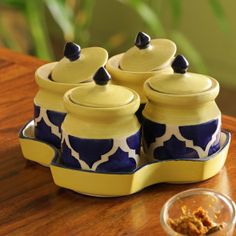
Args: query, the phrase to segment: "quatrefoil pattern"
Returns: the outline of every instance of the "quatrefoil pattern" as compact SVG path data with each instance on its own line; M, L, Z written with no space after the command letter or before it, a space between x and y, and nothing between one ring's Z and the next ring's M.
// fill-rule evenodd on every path
M60 148L61 144L61 125L64 120L66 113L56 112L57 111L48 110L39 106L35 105L34 106L34 117L35 133L35 137L38 139L49 143L52 144L58 148Z
M208 156L214 153L219 150L220 146L220 139L221 119L217 118L208 122L196 125L182 126L159 124L161 123L156 123L147 119L144 119L143 124L143 137L144 149L148 156L154 159L163 160L169 159L192 158L203 158Z
M138 132L128 137L108 139L86 139L74 137L63 132L62 143L62 161L66 166L86 170L102 172L126 172L133 171L137 166L139 161L141 138L141 129Z

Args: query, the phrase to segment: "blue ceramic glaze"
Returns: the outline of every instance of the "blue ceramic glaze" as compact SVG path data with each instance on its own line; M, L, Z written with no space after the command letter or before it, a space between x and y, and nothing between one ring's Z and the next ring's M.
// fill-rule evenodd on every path
M175 73L179 73L182 74L186 73L189 66L189 63L186 58L182 55L177 55L173 62L172 61L172 65L171 66Z
M111 81L111 77L110 75L104 67L100 67L96 72L93 78L93 79L97 85L106 85L109 81L110 79Z
M60 148L61 144L61 125L64 120L66 113L57 112L45 109L40 107L41 106L34 105L34 112L35 132L35 137L40 140L45 141L53 145L58 148Z
M207 144L211 141L212 137L215 132L217 128L218 124L219 121L217 119L210 122L208 122L204 124L188 126L180 126L179 128L181 135L185 138L189 140L193 140L193 144L199 146L204 149L206 149Z
M191 158L199 158L206 157L213 154L220 149L220 119L216 119L208 122L196 125L183 126L179 126L160 124L149 120L144 117L143 126L143 130L144 148L145 152L150 156L155 159L162 160L170 159Z
M155 139L160 137L164 135L166 130L166 125L162 124L156 123L147 119L144 116L143 118L143 122L142 127L143 125L143 138L146 145L144 145L144 151L147 148L149 148L151 144L155 142Z
M119 139L86 139L74 137L70 135L63 134L62 149L62 154L61 156L63 164L70 167L87 170L102 172L123 172L132 171L137 168L139 153L140 153L141 135L141 129L138 132L130 136Z
M139 32L136 37L135 41L135 45L140 49L144 49L148 47L150 43L150 36L143 32Z
M173 134L172 136L168 141L164 142L164 146L159 147L155 148L154 152L154 156L156 159L163 160L170 158L180 159L181 158L197 158L199 157L197 152L194 149L186 147L185 142L183 141L178 140Z
M80 159L87 163L90 168L92 168L93 164L101 159L101 156L109 152L113 146L113 140L111 139L102 139L98 140L86 139L81 139L71 136L69 136L69 139L71 147L80 155ZM66 162L66 157L65 159L65 164ZM62 152L63 154L63 149Z
M141 140L140 142L141 138L141 132L139 132L127 138L126 139L127 145L128 143L129 148L135 150L136 155L137 154L140 154Z
M65 162L66 166L71 167L76 167L80 169L81 169L81 167L79 161L72 156L72 152L70 148L67 146L65 142L63 142L62 145L62 154L61 158L62 158L64 164Z
M96 171L103 172L127 172L135 170L137 166L135 160L131 158L129 158L129 154L126 152L125 152L119 147L115 153L109 157L109 161L102 163L97 167Z
M81 51L80 46L72 42L67 42L65 45L64 52L64 56L70 60L70 61L74 61L78 59L79 59Z
M141 103L138 110L137 110L135 114L138 119L138 120L140 123L141 124L142 124L143 118L143 117L142 113L144 109L146 104L145 103Z

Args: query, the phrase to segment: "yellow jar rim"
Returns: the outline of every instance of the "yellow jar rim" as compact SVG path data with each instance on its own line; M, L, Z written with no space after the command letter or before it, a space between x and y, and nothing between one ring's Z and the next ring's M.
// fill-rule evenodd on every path
M106 116L107 114L111 115L115 117L116 116L125 115L134 113L138 110L140 103L140 99L139 95L133 90L128 88L126 88L132 92L133 96L132 100L125 104L119 105L120 106L104 107L99 107L83 105L78 103L75 103L71 98L71 94L73 94L73 92L77 90L78 92L78 88L74 88L66 92L64 96L64 105L67 111L73 114L78 115L92 115L97 117L101 116L102 117Z
M204 91L194 93L184 94L164 93L166 92L158 91L154 90L150 85L150 81L152 77L145 82L144 87L144 91L145 95L148 99L151 102L158 103L162 103L175 106L182 105L190 105L194 103L195 105L198 104L209 102L215 99L219 93L219 85L218 81L212 78L211 79L212 84L210 88Z
M51 72L58 62L51 62L53 63L48 63L39 67L36 71L35 74L35 78L36 82L40 88L51 91L59 93L64 93L70 89L71 89L77 86L82 86L88 83L93 83L93 81L85 82L87 83L74 84L62 83L56 82L50 79Z
M152 77L148 80L149 86L154 90L161 93L181 95L187 94L194 94L210 90L214 83L213 81L214 79L208 76L200 74L187 72L187 73L182 74L178 73L164 73L160 75L158 74Z

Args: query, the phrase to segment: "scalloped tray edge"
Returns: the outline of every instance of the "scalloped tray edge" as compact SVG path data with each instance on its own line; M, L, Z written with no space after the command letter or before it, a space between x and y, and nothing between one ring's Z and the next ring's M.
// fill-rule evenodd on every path
M53 146L44 142L35 139L32 135L33 126L30 120L21 130L19 136L20 143L23 154L26 159L36 162L45 166L50 166L51 172L56 185L88 195L104 197L110 197L127 195L132 194L141 190L148 186L163 182L181 183L202 181L212 177L218 173L224 165L226 159L231 138L230 132L222 131L221 140L221 148L218 152L207 158L201 159L184 159L160 161L145 164L134 171L129 173L98 173L65 167L60 162L60 155L58 150Z

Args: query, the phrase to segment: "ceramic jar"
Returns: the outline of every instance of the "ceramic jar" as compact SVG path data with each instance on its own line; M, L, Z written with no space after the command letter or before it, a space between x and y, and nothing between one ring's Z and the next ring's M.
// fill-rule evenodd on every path
M134 90L138 93L141 99L141 104L140 108L138 112L138 117L140 118L142 109L147 101L143 91L143 85L146 80L152 76L167 71L172 71L170 65L176 52L176 47L175 43L170 40L166 39L153 39L151 40L149 36L143 32L139 32L136 37L135 42L135 46L130 49L124 53L119 54L112 57L108 60L106 67L108 71L111 75L113 79L112 83L120 85L125 86Z
M35 136L37 139L45 141L59 148L61 143L61 124L65 117L66 113L63 103L63 97L65 92L77 86L83 86L86 84L93 83L92 76L99 67L106 64L108 57L107 51L103 48L95 47L80 49L80 47L73 43L69 42L65 45L64 54L64 58L58 62L49 63L38 68L35 74L36 82L39 86L39 90L34 99L34 112Z
M179 55L175 59L172 64L174 72L157 75L149 79L145 82L144 89L148 101L143 112L144 119L143 124L144 149L147 156L153 160L188 158L205 158L214 153L220 148L221 114L215 102L215 99L219 92L219 85L216 80L208 76L197 74L187 72L188 66L188 62L183 56Z
M95 84L88 84L82 87L73 89L67 92L64 97L64 104L67 111L66 117L62 125L62 161L65 166L86 170L102 172L123 172L135 170L139 162L141 134L140 125L135 115L140 103L140 99L137 93L131 89L116 85L109 84L110 76L102 66L94 76Z

